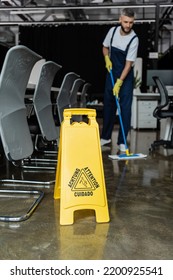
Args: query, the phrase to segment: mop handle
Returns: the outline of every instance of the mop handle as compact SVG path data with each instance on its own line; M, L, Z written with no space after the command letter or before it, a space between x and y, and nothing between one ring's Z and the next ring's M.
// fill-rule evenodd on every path
M123 124L121 115L121 111L118 99L116 95L115 96L116 104L118 109L118 113L121 127L123 137L126 150L126 151L128 150L125 134ZM115 83L114 80L112 70L110 70L110 75L112 83L113 88Z

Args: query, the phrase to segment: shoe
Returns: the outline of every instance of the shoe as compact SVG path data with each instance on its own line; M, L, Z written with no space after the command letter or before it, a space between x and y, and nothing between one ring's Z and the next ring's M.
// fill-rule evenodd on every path
M111 143L111 139L107 139L109 140L103 139L101 137L100 141L100 145L103 146L108 144Z
M126 148L124 144L120 144L119 146L119 150L122 152L125 152L126 150Z

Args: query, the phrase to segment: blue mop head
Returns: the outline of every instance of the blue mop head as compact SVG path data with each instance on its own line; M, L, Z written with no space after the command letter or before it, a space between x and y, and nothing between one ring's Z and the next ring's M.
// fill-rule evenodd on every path
M137 153L139 154L128 154L130 155L125 154L113 155L109 155L108 157L114 160L125 160L136 159L140 159L145 158L148 156L141 153Z

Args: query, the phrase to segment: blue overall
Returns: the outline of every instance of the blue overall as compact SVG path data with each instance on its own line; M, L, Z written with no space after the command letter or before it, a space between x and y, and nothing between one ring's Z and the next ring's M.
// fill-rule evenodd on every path
M113 129L115 122L117 108L115 100L115 96L113 94L113 88L111 78L109 73L107 73L104 96L103 122L103 126L101 138L106 139L106 140L111 139ZM134 79L133 66L123 82L123 84L121 87L119 95L119 104L120 104L122 120L124 129L125 137L127 138L128 133L130 129L131 121L131 110L133 93ZM117 78L120 78L122 72L125 66L127 53L130 45L132 41L136 36L132 37L125 50L124 51L112 46L112 41L116 30L115 26L111 40L110 47L111 53L110 58L112 62L112 71L115 82ZM119 145L124 143L121 127L120 125L117 143Z

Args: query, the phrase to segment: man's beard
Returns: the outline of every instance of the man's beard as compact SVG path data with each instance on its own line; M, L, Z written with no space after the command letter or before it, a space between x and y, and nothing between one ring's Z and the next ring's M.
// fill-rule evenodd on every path
M122 25L121 23L121 27L122 31L126 34L129 34L131 32L131 28L130 27L129 31L126 31Z

